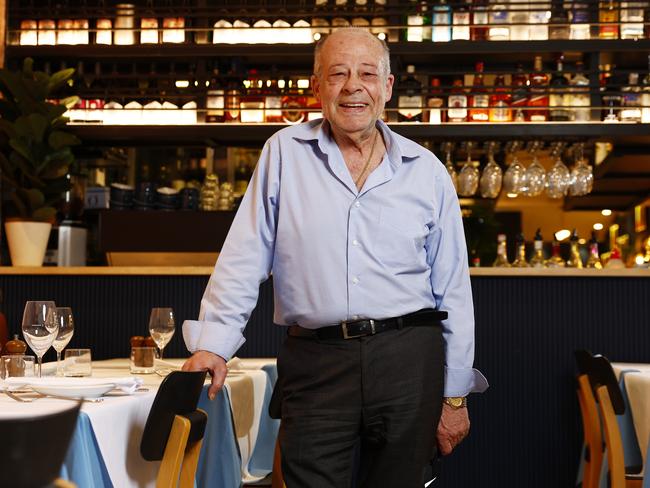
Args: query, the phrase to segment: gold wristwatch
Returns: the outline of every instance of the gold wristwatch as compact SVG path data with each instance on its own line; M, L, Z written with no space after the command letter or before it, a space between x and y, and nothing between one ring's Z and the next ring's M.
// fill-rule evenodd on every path
M445 404L449 406L453 409L467 408L467 398L465 397L445 397L443 400Z

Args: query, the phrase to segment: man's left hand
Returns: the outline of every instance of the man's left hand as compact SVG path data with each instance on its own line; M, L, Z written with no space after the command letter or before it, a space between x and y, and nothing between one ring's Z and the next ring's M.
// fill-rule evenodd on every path
M470 424L467 408L463 408L455 409L448 405L443 403L441 416L437 430L437 442L440 455L449 455L455 447L468 435Z

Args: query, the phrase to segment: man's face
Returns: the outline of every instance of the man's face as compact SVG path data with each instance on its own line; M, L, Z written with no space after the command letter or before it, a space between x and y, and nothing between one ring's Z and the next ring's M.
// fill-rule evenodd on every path
M349 135L366 131L373 126L383 112L385 104L391 97L394 78L391 74L386 79L380 68L380 60L384 50L377 42L364 36L352 33L335 33L328 39L321 52L320 76L312 76L312 84L315 95L321 103L324 116L330 123L334 129Z

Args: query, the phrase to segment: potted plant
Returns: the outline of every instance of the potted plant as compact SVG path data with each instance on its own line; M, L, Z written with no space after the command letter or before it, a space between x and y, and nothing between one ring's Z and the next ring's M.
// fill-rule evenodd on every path
M22 71L0 70L0 172L6 219L5 227L13 266L41 266L51 228L56 216L56 204L68 187L67 173L75 158L70 147L80 143L77 137L64 130L68 119L63 114L78 101L78 97L69 97L56 104L50 101L56 91L71 79L75 69L65 69L52 74L33 70L33 60L29 57L23 61ZM27 250L32 257L26 255Z

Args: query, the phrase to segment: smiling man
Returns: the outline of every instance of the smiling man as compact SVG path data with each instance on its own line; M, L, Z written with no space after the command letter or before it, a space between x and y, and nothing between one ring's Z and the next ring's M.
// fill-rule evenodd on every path
M466 254L459 204L447 170L431 152L391 131L380 119L394 85L387 46L364 30L349 28L338 30L316 46L312 87L323 108L324 119L282 129L268 140L205 292L198 321L186 321L183 327L185 341L193 356L183 365L185 370L209 370L212 376L211 397L223 386L227 370L225 363L244 342L242 332L256 302L260 283L273 273L275 301L274 322L287 328L288 336L278 355L278 380L273 398L282 417L280 440L284 480L288 488L348 488L354 476L361 487L412 488L422 486L425 467L437 449L447 455L469 433L466 395L488 387L482 375L472 368L474 349L474 317Z

